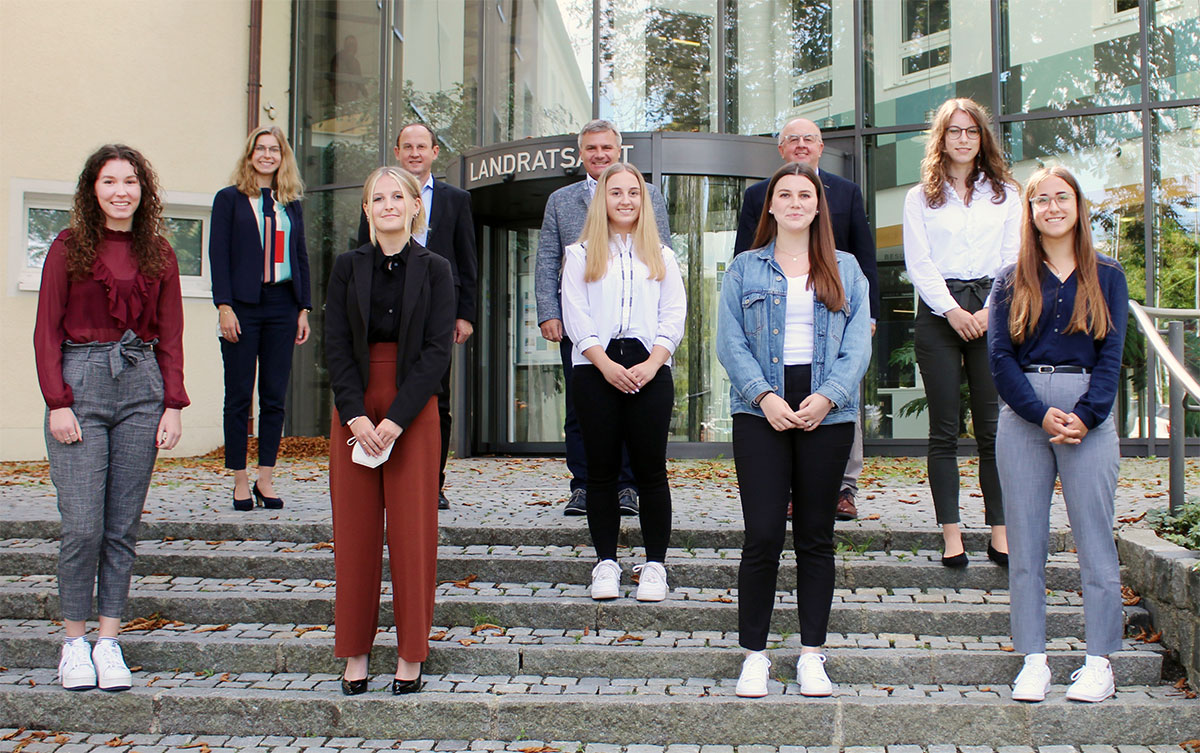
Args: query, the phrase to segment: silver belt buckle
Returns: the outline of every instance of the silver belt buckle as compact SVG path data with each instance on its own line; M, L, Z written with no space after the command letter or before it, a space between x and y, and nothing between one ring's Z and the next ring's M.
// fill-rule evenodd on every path
M1037 368L1037 372L1043 374L1055 373L1055 367L1052 365L1038 365Z

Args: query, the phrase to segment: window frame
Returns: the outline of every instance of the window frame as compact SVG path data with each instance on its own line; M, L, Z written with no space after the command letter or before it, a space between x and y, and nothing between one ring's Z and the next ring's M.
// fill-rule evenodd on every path
M14 280L16 291L35 292L40 290L42 267L29 264L28 240L30 209L64 210L69 211L72 207L75 185L71 182L30 179L13 179L10 184L9 241L10 279ZM181 290L183 298L211 298L212 293L210 265L207 252L209 240L212 195L192 192L163 191L163 215L168 218L201 222L201 275L180 275Z

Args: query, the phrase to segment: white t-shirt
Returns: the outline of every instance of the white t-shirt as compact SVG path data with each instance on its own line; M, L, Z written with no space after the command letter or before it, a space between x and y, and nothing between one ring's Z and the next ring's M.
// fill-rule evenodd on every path
M808 287L809 274L796 277L787 277L787 291L784 346L784 366L805 365L811 364L813 355L814 291Z

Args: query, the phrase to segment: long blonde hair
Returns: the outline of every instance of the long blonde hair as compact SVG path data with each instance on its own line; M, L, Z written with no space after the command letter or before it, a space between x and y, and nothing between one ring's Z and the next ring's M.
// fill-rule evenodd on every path
M660 281L664 279L666 270L655 216L643 175L637 167L627 163L617 162L609 166L598 179L595 194L589 206L584 226L577 242L584 244L586 253L585 282L592 282L602 279L607 272L609 260L609 241L610 235L606 196L608 179L613 175L627 171L636 177L640 192L640 211L631 234L635 256L648 267L648 278Z
M405 169L391 166L384 166L374 170L366 179L363 189L363 210L368 220L370 241L373 245L377 243L373 214L370 209L371 200L378 180L385 176L390 177L395 180L405 194L407 199L414 202L418 210L414 213L410 227L410 234L420 233L425 227L424 212L420 210L421 196L420 187L414 175Z
M1071 317L1062 333L1088 332L1094 339L1104 339L1113 328L1112 317L1100 286L1097 271L1099 261L1095 251L1090 228L1090 216L1084 195L1078 182L1071 172L1062 166L1052 166L1036 170L1026 182L1020 249L1017 263L1010 282L1012 293L1008 326L1011 339L1019 344L1032 335L1039 322L1043 307L1041 281L1046 273L1043 262L1045 258L1040 234L1034 223L1031 201L1040 185L1050 177L1058 177L1068 184L1075 196L1076 222L1074 229L1074 254L1077 289Z
M945 150L945 139L946 131L955 112L961 111L967 114L980 129L979 150L971 173L966 181L969 200L976 182L982 176L989 182L993 193L992 202L997 204L1004 203L1006 196L1005 186L1017 187L998 141L991 129L991 119L985 107L968 98L952 98L943 103L936 112L929 133L921 166L921 177L926 203L931 208L941 207L946 201L945 187L950 159Z
M240 159L231 179L240 192L252 198L259 197L258 174L253 167L252 159L255 146L260 136L268 134L277 139L281 150L279 167L272 179L272 188L279 203L288 204L302 197L304 189L294 154L282 130L275 125L257 127L248 136Z

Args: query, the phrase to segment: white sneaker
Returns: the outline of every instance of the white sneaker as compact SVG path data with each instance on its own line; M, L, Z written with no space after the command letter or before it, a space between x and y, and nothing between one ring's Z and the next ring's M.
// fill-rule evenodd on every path
M621 569L614 559L600 561L592 570L591 597L596 600L612 599L619 596L620 586Z
M96 687L97 681L97 674L91 658L90 646L84 638L64 641L58 671L59 680L63 688L69 690L86 690Z
M1069 700L1098 703L1114 695L1115 690L1113 675L1109 661L1104 657L1087 655L1084 666L1072 674L1071 679L1074 681L1067 691L1066 696Z
M664 601L669 591L664 564L657 562L649 561L641 565L635 566L633 571L639 575L639 583L636 594L637 601L655 602Z
M1046 662L1046 654L1042 653L1026 655L1024 662L1024 666L1014 681L1012 689L1012 698L1017 701L1034 702L1040 702L1044 700L1051 683L1051 672Z
M797 663L797 680L800 686L800 691L802 695L810 697L824 697L832 695L833 687L823 667L826 660L825 655L820 653L802 653Z
M763 652L751 652L745 657L735 691L737 696L747 698L765 697L768 693L767 685L768 677L768 671L772 664Z
M128 690L132 684L131 673L125 663L121 649L117 641L101 639L97 641L92 651L92 660L98 680L98 687L103 690L109 691Z

